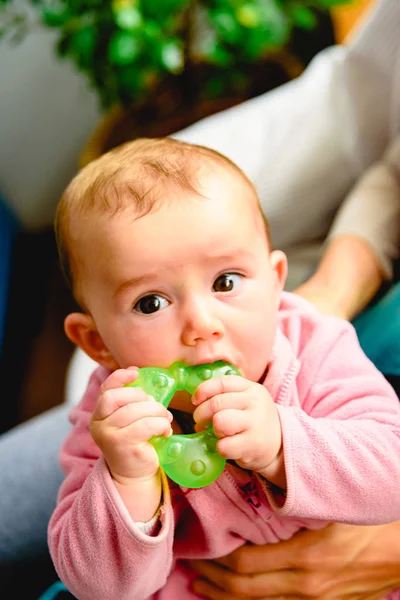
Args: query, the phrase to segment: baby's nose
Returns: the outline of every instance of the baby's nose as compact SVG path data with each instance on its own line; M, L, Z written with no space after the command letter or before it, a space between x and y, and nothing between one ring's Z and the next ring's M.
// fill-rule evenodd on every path
M182 332L182 340L185 345L193 346L202 341L208 340L212 338L218 339L222 337L224 329L222 322L209 305L204 302L197 302L192 304L186 312L184 326Z

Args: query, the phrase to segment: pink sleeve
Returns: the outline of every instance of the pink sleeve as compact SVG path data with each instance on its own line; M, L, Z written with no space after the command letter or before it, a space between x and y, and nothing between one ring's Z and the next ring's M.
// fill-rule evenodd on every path
M60 460L66 476L59 493L57 505L49 524L48 536L50 552L58 574L69 590L81 600L109 600L113 598L120 600L131 599L139 600L147 598L164 586L172 566L173 520L168 487L164 479L163 486L164 502L161 511L159 532L153 536L146 535L133 522L118 494L100 451L90 436L89 427L91 416L103 378L101 367L92 376L83 400L70 414L74 426L61 451Z
M302 369L297 384L300 394L300 406L289 406L287 402L278 407L283 431L285 465L287 477L287 497L283 506L275 508L280 514L322 520L362 524L377 524L400 520L400 514L400 403L392 388L360 349L353 327L335 319L336 334L331 335L332 343L317 334L313 342L314 348L309 356L304 352L301 361L303 365L310 364L309 371Z

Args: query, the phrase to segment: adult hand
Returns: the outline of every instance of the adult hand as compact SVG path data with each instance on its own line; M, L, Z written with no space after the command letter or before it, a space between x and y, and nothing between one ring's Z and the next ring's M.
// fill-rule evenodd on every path
M302 530L289 540L263 546L243 546L226 557L213 561L196 560L189 563L198 576L193 585L196 593L210 600L279 600L294 600L311 598L315 600L379 600L392 591L400 588L400 522L377 526L356 526L340 524L332 524L319 531Z

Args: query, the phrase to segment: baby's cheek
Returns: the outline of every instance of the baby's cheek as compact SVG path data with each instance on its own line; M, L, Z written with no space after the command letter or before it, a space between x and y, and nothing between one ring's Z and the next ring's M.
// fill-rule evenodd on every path
M269 331L264 331L257 328L254 332L253 336L249 341L246 354L246 372L242 374L247 377L249 380L257 382L263 375L272 356L275 338L275 334L273 334Z

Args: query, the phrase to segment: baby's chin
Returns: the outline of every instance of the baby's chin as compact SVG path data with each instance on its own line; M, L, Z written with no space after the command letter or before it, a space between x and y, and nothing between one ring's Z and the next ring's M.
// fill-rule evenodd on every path
M268 366L270 361L267 361L261 365L258 369L249 369L247 373L243 372L242 373L243 376L250 381L257 383L263 383L265 379L268 370Z

